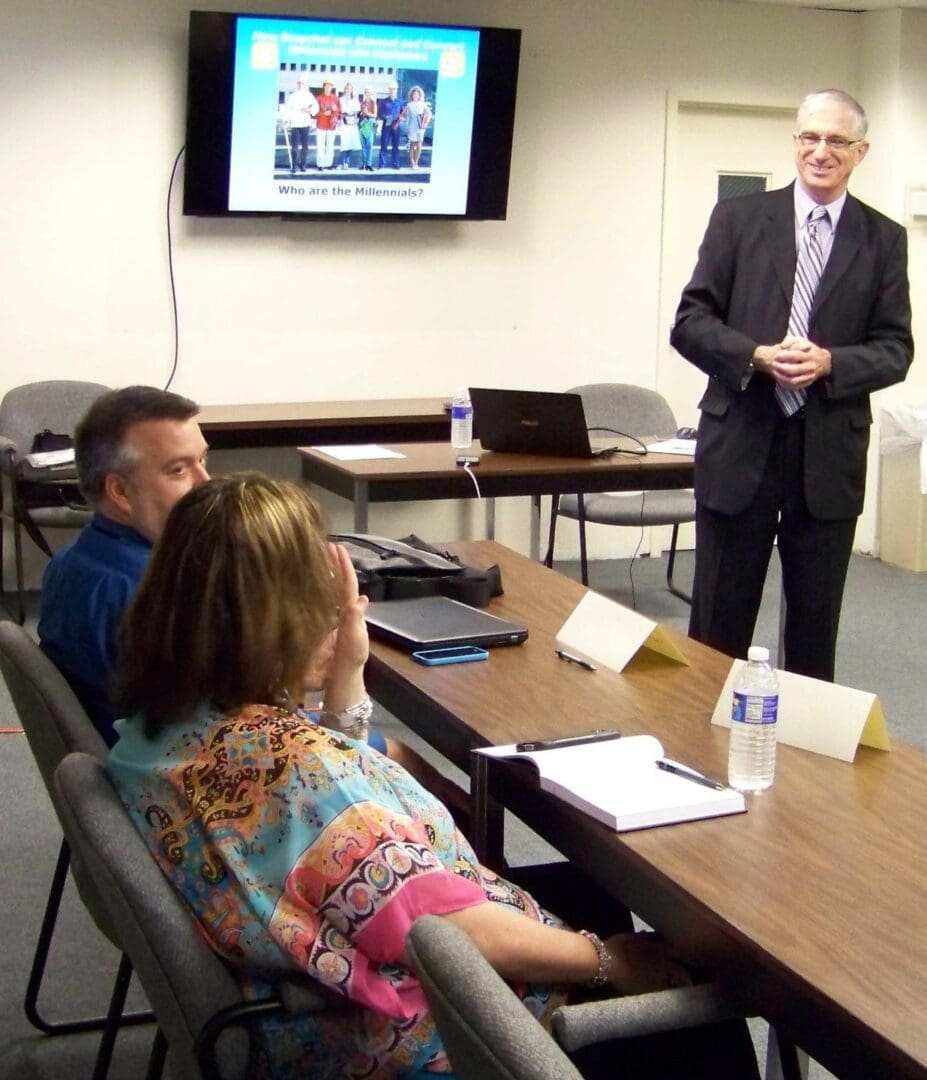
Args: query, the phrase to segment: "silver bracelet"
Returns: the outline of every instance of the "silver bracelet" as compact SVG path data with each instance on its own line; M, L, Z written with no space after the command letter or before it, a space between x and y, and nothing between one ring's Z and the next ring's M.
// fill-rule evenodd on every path
M592 979L587 981L585 985L591 988L599 988L607 984L611 958L601 938L594 932L587 930L579 930L578 933L592 943L597 953L598 965L596 972Z
M355 720L361 722L369 721L373 713L373 705L371 697L367 696L359 702L343 710L343 714L351 717Z
M332 712L322 708L319 717L320 724L347 737L367 741L369 729L368 723L373 711L373 706L369 696L361 701L338 712Z

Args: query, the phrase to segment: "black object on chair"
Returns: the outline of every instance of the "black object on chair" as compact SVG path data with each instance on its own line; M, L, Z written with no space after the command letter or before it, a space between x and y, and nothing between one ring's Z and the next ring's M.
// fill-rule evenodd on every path
M148 1070L150 1080L160 1075L166 1052L171 1054L172 1077L246 1080L251 1074L251 1051L247 1029L257 1018L313 1011L328 1005L328 998L303 975L279 981L279 997L247 1001L231 971L206 942L190 912L152 856L116 794L102 763L93 756L76 752L63 759L56 772L55 783L64 832L76 857L91 875L92 902L118 934L154 1010L159 1029Z
M552 1019L553 1037L545 1031L481 954L467 934L442 917L425 916L415 921L407 938L407 950L418 975L458 1080L576 1080L581 1074L565 1053L601 1042L684 1029L745 1016L744 1009L715 983L565 1006L555 1009Z
M57 812L59 808L53 783L55 768L67 754L79 750L103 762L107 754L106 746L69 686L55 666L21 627L3 620L0 624L0 668L44 782ZM68 1034L94 1030L104 1030L95 1077L105 1076L118 1026L153 1021L151 1012L121 1014L131 975L131 966L124 955L115 983L108 1016L61 1021L49 1021L40 1014L38 1004L42 981L69 867L72 871L82 899L108 938L121 950L120 944L100 911L92 910L86 871L78 862L73 862L67 840L63 839L61 845L31 968L24 1005L27 1019L44 1034Z
M552 566L557 517L573 518L579 522L582 583L588 585L588 573L585 522L602 524L637 527L663 525L673 525L667 568L667 587L672 594L689 603L692 597L678 588L673 581L679 524L695 520L695 499L690 489L631 493L566 494L552 500L548 551L545 560L547 567ZM672 437L678 428L668 402L655 391L629 384L598 383L578 386L568 391L582 396L587 426L598 434L617 432L637 437L650 436Z
M0 485L0 510L12 523L16 566L17 620L21 625L25 618L22 531L49 557L52 553L42 529L82 528L91 519L92 511L78 500L76 469L73 464L34 468L24 459L32 452L34 436L46 431L72 437L77 424L94 400L109 388L101 384L67 380L52 380L27 384L8 390L0 403ZM2 533L0 529L0 575L2 571Z

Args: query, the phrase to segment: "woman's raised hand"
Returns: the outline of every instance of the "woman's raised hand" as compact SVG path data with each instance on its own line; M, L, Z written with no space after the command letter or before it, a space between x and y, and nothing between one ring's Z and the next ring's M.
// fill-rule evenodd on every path
M338 599L338 622L330 646L331 656L324 684L324 703L327 710L337 713L367 697L363 679L363 669L369 654L369 642L365 618L368 601L366 597L359 594L357 577L346 549L340 545L330 544L329 551L333 576L335 580Z

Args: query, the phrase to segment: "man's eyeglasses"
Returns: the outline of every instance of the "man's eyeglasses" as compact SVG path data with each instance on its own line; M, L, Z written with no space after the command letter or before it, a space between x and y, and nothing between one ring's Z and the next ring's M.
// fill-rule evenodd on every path
M863 140L850 140L842 136L823 136L813 132L799 132L796 136L799 142L806 148L815 148L823 141L829 149L834 150L845 150Z

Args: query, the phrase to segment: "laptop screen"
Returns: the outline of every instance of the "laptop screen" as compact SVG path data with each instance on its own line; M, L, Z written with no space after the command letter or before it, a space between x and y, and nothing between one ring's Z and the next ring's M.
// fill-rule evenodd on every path
M614 446L615 439L590 440L581 396L576 393L477 388L471 388L470 393L481 446L489 450L550 456L587 458Z

